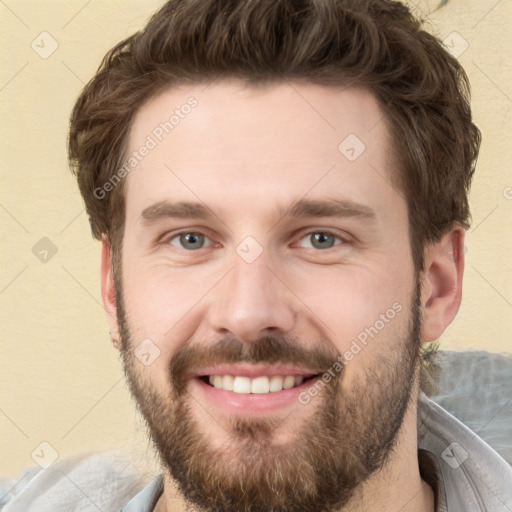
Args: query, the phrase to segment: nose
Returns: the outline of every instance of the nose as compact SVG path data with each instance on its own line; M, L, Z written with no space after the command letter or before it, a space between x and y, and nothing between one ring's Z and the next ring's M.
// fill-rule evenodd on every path
M236 254L232 269L215 291L210 311L210 327L223 336L229 335L248 342L255 340L264 335L275 334L283 334L293 330L296 322L296 313L298 309L294 295L277 272L269 267L267 258L262 255L254 262L248 263Z

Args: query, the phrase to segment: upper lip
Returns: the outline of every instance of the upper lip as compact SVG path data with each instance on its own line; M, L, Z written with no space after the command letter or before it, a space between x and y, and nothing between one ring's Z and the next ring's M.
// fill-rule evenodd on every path
M294 366L280 365L243 364L223 364L199 369L191 373L191 377L201 377L215 375L224 375L243 376L251 378L262 376L300 376L307 378L315 375L319 372L312 371Z

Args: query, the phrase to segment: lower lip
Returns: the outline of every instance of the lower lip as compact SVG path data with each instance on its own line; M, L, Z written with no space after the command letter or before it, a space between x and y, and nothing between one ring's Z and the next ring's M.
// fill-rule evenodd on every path
M299 386L284 390L262 394L240 393L219 389L207 384L199 378L191 378L191 384L207 401L228 414L233 415L255 416L265 414L277 412L281 411L287 407L299 403L299 395L311 387L317 378L311 378L306 380Z

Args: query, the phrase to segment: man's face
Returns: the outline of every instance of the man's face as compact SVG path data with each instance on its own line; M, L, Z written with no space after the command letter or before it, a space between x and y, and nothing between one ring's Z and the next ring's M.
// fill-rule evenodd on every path
M345 90L295 83L255 89L228 81L172 89L146 103L134 119L127 152L139 151L139 162L126 179L126 220L122 254L122 271L116 280L118 315L126 371L130 385L163 461L187 499L206 510L331 511L347 502L357 487L387 460L405 415L417 367L420 327L418 285L410 254L406 202L391 184L395 171L383 115L372 95L362 90ZM171 128L163 125L179 109Z

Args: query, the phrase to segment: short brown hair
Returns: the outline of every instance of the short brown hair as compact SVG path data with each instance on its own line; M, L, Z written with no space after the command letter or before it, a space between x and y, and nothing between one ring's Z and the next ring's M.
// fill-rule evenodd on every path
M422 29L422 23L402 3L389 0L169 0L151 19L145 28L120 43L105 56L97 73L80 94L72 113L69 140L69 161L83 195L94 237L107 236L115 252L120 248L124 231L125 207L123 186L116 187L102 200L94 192L110 179L123 164L131 121L142 104L165 88L179 84L205 82L218 78L239 78L251 84L296 80L323 85L353 85L367 88L373 93L384 111L398 168L395 181L407 201L412 255L417 270L423 269L424 245L436 241L457 222L468 228L469 217L468 194L480 143L480 132L472 122L468 79L459 62L446 51L439 40Z

